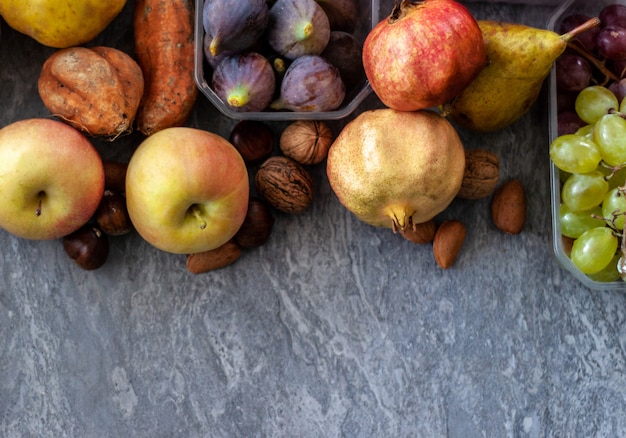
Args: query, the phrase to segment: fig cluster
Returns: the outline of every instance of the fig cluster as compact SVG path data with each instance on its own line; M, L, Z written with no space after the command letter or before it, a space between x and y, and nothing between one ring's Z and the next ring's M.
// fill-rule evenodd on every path
M340 107L348 95L365 81L365 75L362 65L362 44L354 35L357 18L357 0L277 0L270 2L263 0L205 0L202 13L204 31L203 50L206 63L209 67L211 88L227 107L238 112L283 111L316 112L331 111Z

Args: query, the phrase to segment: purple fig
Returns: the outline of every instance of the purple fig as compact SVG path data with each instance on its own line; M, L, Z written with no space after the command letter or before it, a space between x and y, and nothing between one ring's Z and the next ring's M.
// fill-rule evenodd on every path
M275 77L273 69L266 57L254 52L239 54L227 57L214 69L212 80L213 90L219 98L233 110L239 112L262 111L269 105L273 98L275 90Z
M333 65L338 68L347 90L351 90L365 81L365 72L362 63L362 46L354 35L340 31L332 31L328 45L321 56L328 60Z
M223 51L214 56L210 50L210 46L212 39L211 35L206 32L203 42L203 50L205 59L212 69L215 69L220 62L227 57L235 54L236 52L228 50L227 51Z
M203 25L208 38L208 43L204 43L210 58L218 56L221 52L240 52L249 48L261 38L267 27L269 20L269 9L265 0L206 0L203 7Z
M275 4L270 8L267 35L268 42L274 51L291 60L304 55L320 55L328 43L330 36L330 25L327 15L315 0L277 0Z
M331 111L338 108L343 102L345 95L345 86L342 80L338 69L320 56L312 55L305 55L294 60L285 73L281 85L279 98L270 104L272 109L286 109L294 111L313 112Z
M342 31L352 33L356 27L358 14L357 1L355 0L316 0L327 14L330 24L331 30Z

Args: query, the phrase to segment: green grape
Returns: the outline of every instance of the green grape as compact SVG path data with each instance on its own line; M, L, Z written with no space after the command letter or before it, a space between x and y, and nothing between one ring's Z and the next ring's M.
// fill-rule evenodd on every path
M588 124L578 129L574 134L585 137L592 138L593 131L594 125L592 124Z
M609 113L610 110L617 110L619 107L619 103L615 94L605 87L597 85L593 85L582 90L578 95L575 101L575 110L579 117L585 122L589 124L593 124L603 116Z
M609 177L607 174L607 176L609 184L609 188L611 189L622 186L626 185L626 166L619 170Z
M573 174L564 171L560 169L559 169L559 174L558 172L559 180L562 184ZM598 167L598 168L599 169L601 166Z
M604 162L610 166L618 166L626 162L626 141L623 140L626 138L626 120L617 114L607 114L600 118L594 126L593 135L593 140L599 148Z
M587 173L595 170L602 159L599 147L590 139L573 134L568 134L557 137L550 145L549 150L550 158L559 169L572 173Z
M617 264L617 270L620 275L620 278L624 281L626 281L626 260L624 260L624 255L622 254L619 258Z
M582 212L576 212L572 211L563 203L561 203L560 208L559 217L561 232L565 237L576 238L589 229L605 225L604 219L599 219L592 216L602 217L602 210L599 205L588 211Z
M621 279L621 275L618 269L618 263L620 258L620 254L616 254L606 267L596 273L587 275L591 280L599 282L611 282L616 281Z
M584 174L572 174L565 182L562 187L561 196L562 200L570 210L578 212L589 210L601 204L604 197L608 191L608 183L601 172L598 170Z
M618 187L625 185L626 181L626 167L618 167L617 171L613 172L613 167L609 167L601 165L599 165L597 169L599 171L604 175L609 184L609 190Z
M590 229L586 231L574 241L570 256L573 263L580 271L588 275L597 273L604 269L614 257L616 253L618 245L618 239L609 227L604 226Z
M616 229L620 230L624 230L624 216L626 213L626 194L618 188L614 188L607 193L602 203L602 216L608 219L615 217L615 220L612 222Z

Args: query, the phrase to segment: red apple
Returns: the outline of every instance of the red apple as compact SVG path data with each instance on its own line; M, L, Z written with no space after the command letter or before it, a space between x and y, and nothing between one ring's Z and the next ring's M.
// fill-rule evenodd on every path
M97 209L104 191L104 167L99 153L85 136L67 124L50 119L36 118L14 122L0 129L0 227L19 237L38 240L45 240L63 237L77 230L89 220Z
M189 254L212 250L224 244L234 236L241 226L247 213L249 192L249 180L246 166L240 154L230 142L218 135L204 130L186 127L176 127L163 130L146 138L139 146L130 159L126 175L126 196L128 213L135 229L147 242L164 251L179 254Z
M375 26L365 40L362 53L363 64L367 77L374 92L385 105L396 110L411 111L438 106L450 101L468 86L486 63L486 53L485 44L478 24L466 7L453 0L429 0L417 1L404 0L396 3L390 15Z

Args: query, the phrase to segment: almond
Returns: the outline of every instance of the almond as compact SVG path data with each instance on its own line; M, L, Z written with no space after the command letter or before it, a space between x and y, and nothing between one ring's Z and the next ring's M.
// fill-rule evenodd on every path
M229 241L223 245L212 250L196 253L188 255L186 263L186 267L188 271L194 274L199 274L225 267L233 263L238 260L241 254L241 249L234 241Z
M499 178L499 160L497 155L492 152L481 149L470 149L465 151L465 169L461 187L457 195L460 198L473 200L488 197L493 193L497 185Z
M434 237L433 246L433 252L436 263L443 269L448 269L453 265L463 245L466 235L466 228L464 224L457 220L446 220L438 227Z
M499 187L494 194L491 205L491 209L492 219L495 226L502 231L509 234L519 234L522 230L525 224L526 212L526 198L524 188L520 181L516 179L512 179Z
M425 244L433 242L434 237L436 230L436 225L433 219L422 223L416 224L412 224L412 222L406 227L400 229L400 234L406 239L414 243L421 244Z

